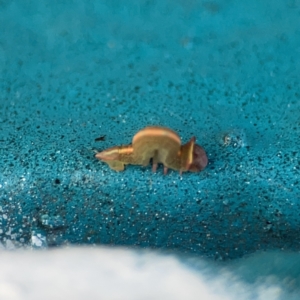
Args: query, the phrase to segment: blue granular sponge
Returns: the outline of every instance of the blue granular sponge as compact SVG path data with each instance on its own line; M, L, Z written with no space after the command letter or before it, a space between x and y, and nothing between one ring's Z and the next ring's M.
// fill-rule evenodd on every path
M71 2L38 0L26 1L0 2L0 159L0 244L13 247L30 246L39 248L69 244L106 244L144 247L222 259L235 258L263 249L277 249L300 250L300 206L299 179L300 169L299 138L300 134L299 53L300 34L299 27L300 6L292 1L167 1L90 1L76 0ZM202 173L184 173L182 177L172 170L165 177L161 166L156 173L151 173L151 167L128 166L124 172L117 173L94 157L96 152L115 145L129 144L134 134L147 125L158 125L170 127L178 133L185 144L193 135L208 154L209 164Z

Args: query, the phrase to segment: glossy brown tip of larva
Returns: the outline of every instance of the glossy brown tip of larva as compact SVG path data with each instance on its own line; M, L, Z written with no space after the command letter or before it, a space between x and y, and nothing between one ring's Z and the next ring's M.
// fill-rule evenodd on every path
M199 172L203 170L204 170L208 163L208 159L205 151L202 147L196 144L194 145L193 154L193 161L189 167L189 171L194 172Z

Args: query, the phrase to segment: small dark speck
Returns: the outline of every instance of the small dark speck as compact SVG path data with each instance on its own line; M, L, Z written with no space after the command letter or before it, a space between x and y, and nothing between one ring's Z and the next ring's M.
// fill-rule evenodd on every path
M58 179L55 179L55 184L60 184L62 182Z
M107 136L104 135L102 136L101 136L97 138L95 138L95 141L105 141L105 137Z

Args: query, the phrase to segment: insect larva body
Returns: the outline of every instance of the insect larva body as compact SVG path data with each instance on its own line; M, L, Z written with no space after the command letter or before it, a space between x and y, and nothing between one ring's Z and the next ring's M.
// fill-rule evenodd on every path
M96 158L97 158L105 162L113 169L117 171L123 171L125 164L143 165L144 166L149 165L150 159L154 160L152 170L156 172L157 164L161 162L164 166L164 172L166 175L168 167L169 168L182 172L187 171L198 172L202 170L206 167L208 161L204 149L195 143L195 139L193 136L190 141L184 145L181 145L180 137L172 130L168 128L155 126L150 126L139 131L133 138L131 145L113 147L96 154Z

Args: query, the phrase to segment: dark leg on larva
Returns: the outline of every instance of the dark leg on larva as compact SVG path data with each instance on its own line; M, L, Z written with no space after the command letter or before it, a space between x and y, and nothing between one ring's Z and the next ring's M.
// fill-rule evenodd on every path
M158 165L158 154L157 149L154 153L153 157L152 158L152 171L155 172L156 172Z
M155 173L157 169L158 164L157 163L153 163L152 168L152 172Z
M164 166L164 175L167 175L168 169L168 168Z

